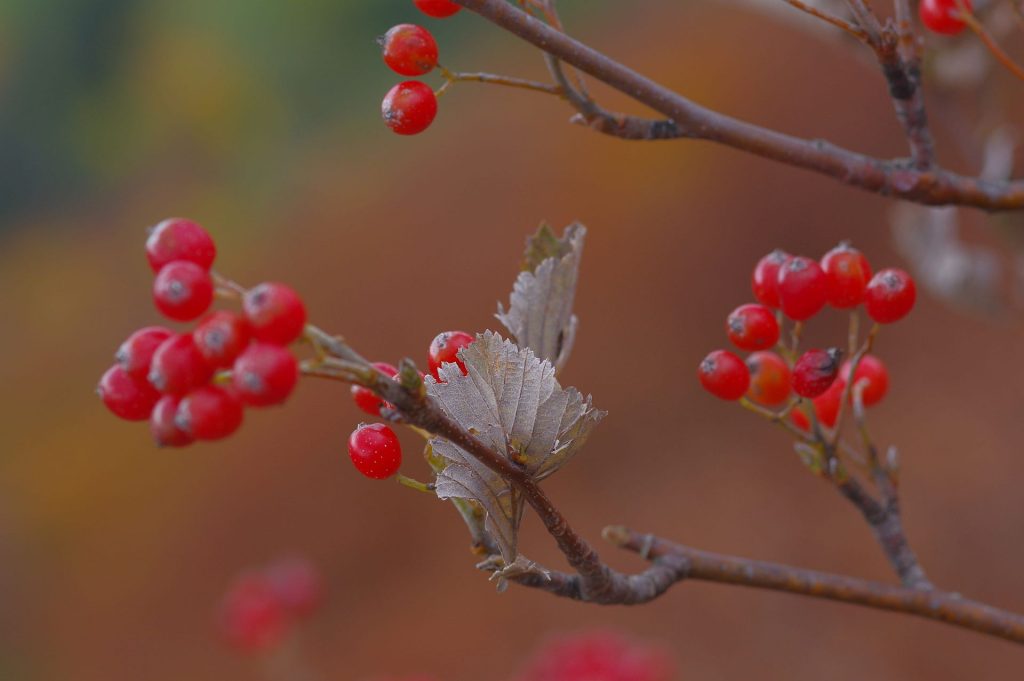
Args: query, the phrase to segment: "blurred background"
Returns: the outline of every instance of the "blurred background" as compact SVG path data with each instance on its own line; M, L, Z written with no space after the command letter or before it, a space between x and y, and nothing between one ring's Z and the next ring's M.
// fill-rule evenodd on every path
M854 508L801 466L784 434L701 391L693 369L708 350L725 345L724 316L750 297L749 276L756 259L776 247L816 257L848 237L878 266L906 266L888 236L891 202L821 178L700 142L626 143L566 124L571 111L554 97L466 83L447 93L431 130L401 139L380 123L379 100L396 79L381 62L374 38L399 21L421 22L435 32L447 67L544 78L541 56L466 11L447 21L424 19L407 0L200 1L196 0L2 0L0 9L0 428L0 680L261 679L255 665L220 646L212 624L215 605L236 572L288 551L310 556L327 576L327 601L301 634L310 664L332 680L427 672L442 681L507 680L529 652L552 633L600 627L666 646L686 679L1020 679L1024 655L1019 647L933 623L781 595L690 582L642 608L597 608L513 587L500 596L474 564L464 529L449 505L397 485L366 480L347 461L345 438L362 418L342 385L304 382L286 408L250 412L241 433L220 444L157 451L145 426L114 420L91 391L124 337L157 321L143 249L146 227L174 214L201 221L219 241L218 270L244 283L281 279L305 294L312 319L376 360L425 359L427 344L441 330L495 328L495 302L507 299L526 237L542 219L560 226L578 218L590 227L577 302L581 325L573 358L563 377L610 411L582 455L546 485L569 519L597 543L604 524L623 523L703 548L891 581L887 565ZM1024 516L1019 317L973 313L924 296L910 320L885 330L876 347L893 375L890 396L872 415L876 440L901 447L906 531L938 585L1014 610L1024 611ZM573 33L706 105L803 136L822 137L882 156L903 154L904 144L877 68L844 45L747 7L715 2L563 0L564 18ZM960 214L967 237L1000 253L1006 239L980 213ZM527 517L522 548L534 560L561 565L548 537ZM944 163L971 171L953 125L935 115ZM844 320L835 312L810 327L812 344L843 338ZM407 474L427 475L408 437ZM611 563L633 569L640 563L606 548Z

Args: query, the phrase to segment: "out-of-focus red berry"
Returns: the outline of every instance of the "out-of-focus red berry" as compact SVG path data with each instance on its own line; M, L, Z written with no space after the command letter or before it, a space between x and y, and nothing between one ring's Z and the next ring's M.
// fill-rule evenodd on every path
M771 348L778 342L780 331L775 315L767 306L758 304L745 304L735 309L728 317L726 327L729 338L738 348L749 351L764 350Z
M233 366L232 377L234 388L245 403L254 406L269 406L283 403L290 395L298 380L298 363L289 349L275 344L256 342L251 344L236 360Z
M537 653L516 681L670 681L675 679L675 666L671 657L661 648L632 642L619 635L608 632L593 632L552 640Z
M853 381L855 387L863 383L861 395L862 404L867 408L880 402L885 396L888 390L889 381L888 372L882 360L873 355L864 355L858 364ZM851 362L847 361L843 363L840 375L845 381L849 381Z
M840 379L836 379L825 392L813 399L813 405L819 422L831 429L835 426L842 398L842 394L844 389L844 382Z
M244 574L236 579L223 598L218 611L217 624L221 634L226 642L237 650L248 653L255 653L271 649L282 641L289 627L288 615L276 591L261 573Z
M208 364L196 346L192 334L186 333L173 336L164 341L157 349L152 358L148 380L156 389L165 394L183 395L189 391L206 383L213 376L214 368Z
M906 316L912 309L916 300L916 287L911 276L903 270L891 268L879 271L871 280L865 292L865 308L868 314L874 321L884 324L896 322Z
M812 349L805 352L795 363L792 371L793 389L799 395L806 398L814 398L824 393L832 384L835 380L840 368L841 351L837 348L831 348L827 350Z
M300 296L293 289L283 284L270 282L261 284L248 291L243 298L243 311L249 323L253 335L256 339L280 345L288 345L302 334L307 318L305 306Z
M209 364L217 368L225 368L231 366L250 341L250 332L247 320L240 315L226 310L219 310L212 313L199 323L192 335L198 349Z
M955 35L961 32L967 24L960 16L962 11L959 6L957 0L921 0L919 4L919 15L923 24L933 32L945 35ZM962 0L967 12L973 11L971 0Z
M766 406L777 406L786 401L791 392L791 372L785 361L776 353L769 351L753 352L746 360L750 373L750 384L747 394L753 401Z
M698 367L698 377L703 387L712 394L724 400L738 400L746 393L750 383L750 372L745 362L735 354L726 350L715 350L707 355Z
M182 260L169 263L160 270L153 284L153 300L160 312L170 319L178 321L191 321L202 315L211 305L214 292L213 282L208 272L194 263Z
M362 386L356 385L351 385L351 393L355 404L363 411L375 417L380 417L382 408L390 405L379 397L372 391ZM393 365L383 362L376 362L372 364L377 370L390 378L394 378L398 375L398 371Z
M181 400L175 419L175 424L182 430L198 440L211 441L223 439L234 433L240 426L243 420L243 408L241 400L234 392L217 386L207 385L194 390Z
M778 290L778 274L780 267L792 257L782 249L777 249L763 257L757 264L752 275L752 289L758 301L767 306L774 308L780 307L780 302Z
M162 327L153 326L140 329L129 336L119 348L115 356L118 363L128 374L136 378L145 380L148 374L152 357L158 347L168 338L175 334L172 330Z
M147 381L131 376L119 365L114 365L103 374L96 390L105 405L111 412L120 418L131 421L139 421L148 419L153 408L161 396Z
M192 443L195 439L177 426L176 419L180 398L172 395L164 395L156 404L150 416L150 430L157 447L182 447Z
M796 321L804 321L814 316L823 308L827 300L827 284L825 274L817 262L801 255L788 259L779 269L778 278L778 291L781 309L786 316Z
M149 263L154 272L158 272L167 264L174 261L188 261L196 264L205 270L209 270L216 256L216 247L212 238L206 230L195 222L181 218L171 218L161 222L152 228L146 242L146 252Z
M838 309L847 309L855 307L863 301L866 287L872 276L871 268L865 256L847 242L843 242L826 254L821 261L821 267L826 277L829 304Z
M288 613L297 617L306 617L316 610L323 600L323 579L315 564L308 559L300 556L286 556L273 562L264 569L265 578L279 601Z
M461 8L461 6L449 0L413 0L416 7L425 14L434 18L446 18L458 12Z

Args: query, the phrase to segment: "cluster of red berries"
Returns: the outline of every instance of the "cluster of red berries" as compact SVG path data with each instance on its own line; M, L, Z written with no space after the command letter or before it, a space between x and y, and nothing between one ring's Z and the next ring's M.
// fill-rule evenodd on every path
M402 461L402 451L398 437L390 427L382 423L359 424L350 436L348 446L351 461L359 472L371 479L386 479L398 472ZM437 335L431 343L428 352L428 367L434 379L439 380L438 370L444 363L455 363L465 375L467 369L457 353L474 341L474 336L462 331L449 331ZM365 387L353 385L351 391L353 400L360 409L372 416L384 416L383 410L390 409L391 405ZM383 362L376 362L372 365L387 378L395 379L399 372L393 365Z
M936 33L946 35L957 35L965 28L966 23L962 17L965 12L969 13L973 11L971 0L921 0L918 8L921 21L927 28Z
M759 302L740 306L729 315L725 326L729 339L738 348L752 353L745 360L729 350L714 350L698 366L698 376L705 389L722 399L737 400L745 396L763 406L777 406L787 401L792 394L812 400L819 420L829 427L834 426L845 384L850 381L850 362L841 363L841 351L836 348L808 350L798 357L792 357L787 349L780 345L781 354L772 350L780 341L782 315L801 324L821 311L827 304L837 309L850 310L862 305L870 318L880 325L899 321L911 311L916 298L915 284L909 274L899 269L885 269L873 275L864 254L844 242L827 253L820 262L801 256L792 256L780 250L768 254L757 263L752 276L753 293ZM877 357L866 355L859 360L853 380L855 385L863 383L860 395L864 406L878 404L888 389L888 376L885 366ZM794 411L796 425L807 428L806 416Z
M438 46L432 34L425 28L412 24L400 24L393 27L379 39L386 65L399 75L408 76L423 76L438 66ZM420 81L408 80L397 84L387 93L382 102L382 116L387 126L398 135L413 135L422 132L428 128L436 116L438 107L437 98L432 88ZM442 18L450 16L459 10L460 6L447 0L414 0L414 4L429 17Z
M229 645L242 652L251 653L269 650L283 641L293 626L313 613L323 601L323 585L320 573L309 560L296 556L289 556L277 560L262 568L245 572L235 579L222 599L216 621L220 634Z
M153 228L146 243L146 255L155 274L153 296L156 308L172 321L191 322L206 314L193 330L180 333L161 326L145 327L133 333L118 349L115 363L101 378L97 392L110 411L125 420L149 420L152 434L159 446L182 447L196 440L218 440L233 434L242 423L244 406L264 407L285 402L298 381L298 361L287 346L300 336L306 323L306 309L300 297L290 288L280 283L263 283L243 293L241 314L223 309L210 312L215 286L210 270L217 251L210 234L194 221L176 218L165 220Z

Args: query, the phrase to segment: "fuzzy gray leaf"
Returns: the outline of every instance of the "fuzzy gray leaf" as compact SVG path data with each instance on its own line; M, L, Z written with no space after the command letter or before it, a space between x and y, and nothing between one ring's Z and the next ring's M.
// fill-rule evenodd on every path
M566 463L580 448L604 413L593 408L590 401L573 388L563 389L556 380L551 363L538 358L531 349L518 347L493 332L485 332L459 354L468 372L464 376L456 364L444 364L439 371L441 383L428 378L426 382L428 392L449 416L495 451L503 454L538 480L545 478ZM498 542L504 560L510 565L517 557L517 534L523 511L523 500L502 478L458 447L443 439L435 438L431 442L434 451L445 459L447 466L437 477L437 495L442 498L465 498L478 500L487 512L486 528Z
M579 320L572 312L580 262L586 231L583 225L577 223L567 227L561 239L557 239L549 226L543 224L536 234L528 240L522 271L515 282L507 312L500 304L496 317L509 329L519 347L531 348L540 358L550 361L558 372L562 369L570 354Z

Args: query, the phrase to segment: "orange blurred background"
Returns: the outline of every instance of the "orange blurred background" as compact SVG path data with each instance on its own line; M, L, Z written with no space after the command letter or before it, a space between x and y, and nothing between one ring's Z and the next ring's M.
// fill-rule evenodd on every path
M219 242L218 269L244 283L281 279L305 294L313 322L345 336L373 360L424 359L428 342L439 330L496 328L495 303L508 297L525 238L542 219L560 226L578 218L590 228L576 303L582 326L564 378L610 412L578 459L545 485L571 521L597 543L602 526L620 522L701 548L892 581L887 565L855 510L800 465L783 433L700 391L693 369L707 351L725 344L723 318L750 297L749 270L775 246L816 257L849 237L880 267L903 265L888 243L887 201L815 176L700 142L625 143L567 124L567 106L538 94L460 83L444 97L435 126L416 138L395 137L379 121L379 98L396 79L381 63L372 38L397 21L423 22L436 32L448 67L543 78L540 55L465 11L447 22L422 20L406 0L242 3L6 0L0 17L0 286L3 302L0 420L0 679L94 681L260 679L257 668L221 647L212 628L212 610L234 573L288 551L309 555L325 570L329 593L324 607L303 632L302 649L325 679L362 679L385 673L427 672L444 681L507 680L531 650L553 632L605 627L668 646L686 679L1019 679L1024 653L1009 644L917 619L738 588L686 582L644 608L595 608L514 587L500 596L474 565L465 530L448 505L397 485L362 479L346 460L345 439L361 417L343 386L305 381L286 408L249 413L243 431L224 443L156 451L144 426L116 421L91 392L117 346L135 328L157 322L143 250L144 227L173 214L206 224ZM925 296L909 321L885 330L876 347L893 374L891 394L872 415L876 439L900 446L906 527L924 566L938 585L1014 610L1024 610L1024 506L1018 322L967 317ZM703 104L803 136L818 136L884 156L905 148L877 69L847 48L726 2L565 2L565 18L575 34ZM528 516L522 548L536 561L561 566L549 539ZM844 320L834 312L809 330L813 344L843 337ZM605 547L603 554L618 568L639 568L639 561ZM407 473L426 476L426 466L408 454ZM947 155L955 150L942 126L936 131Z

